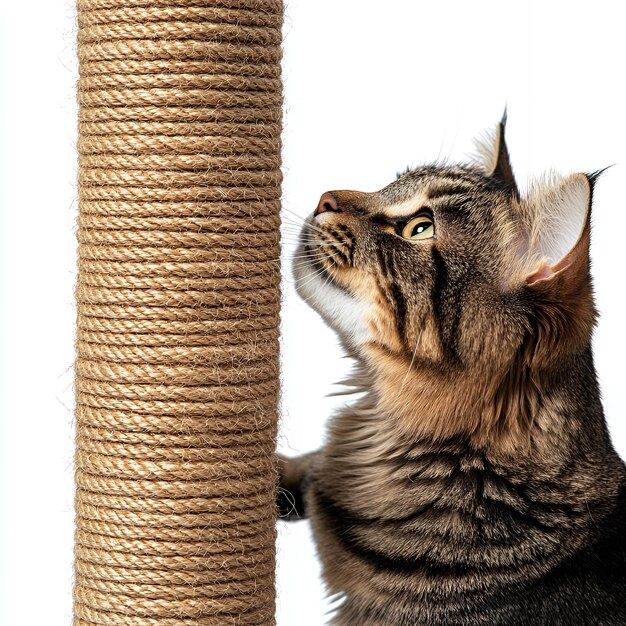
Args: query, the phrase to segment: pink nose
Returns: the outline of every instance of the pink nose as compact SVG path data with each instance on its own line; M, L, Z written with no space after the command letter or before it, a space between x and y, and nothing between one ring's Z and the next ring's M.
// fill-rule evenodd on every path
M320 198L318 205L314 212L314 217L322 213L329 211L337 212L339 211L338 204L336 200L331 193L325 192Z

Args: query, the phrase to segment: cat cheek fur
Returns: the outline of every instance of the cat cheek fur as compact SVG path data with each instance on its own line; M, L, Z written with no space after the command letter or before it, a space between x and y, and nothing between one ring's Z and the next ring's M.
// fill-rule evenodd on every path
M318 268L313 265L301 263L294 264L294 276L297 292L324 320L338 335L350 352L354 352L361 345L367 341L368 335L368 310L366 305L353 295L345 288L330 280L326 273L320 273ZM301 257L304 253L302 246L296 257Z

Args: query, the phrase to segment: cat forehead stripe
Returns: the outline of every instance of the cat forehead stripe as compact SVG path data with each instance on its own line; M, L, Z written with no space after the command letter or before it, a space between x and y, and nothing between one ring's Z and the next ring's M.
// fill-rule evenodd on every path
M394 204L384 208L383 213L384 217L394 218L404 216L409 216L413 214L423 206L427 204L429 197L425 190L422 190L410 198L399 203Z
M384 208L383 213L386 217L393 218L412 215L421 208L428 206L429 202L443 197L457 195L466 193L471 190L470 188L451 184L441 184L428 189L424 189L419 191L411 198Z

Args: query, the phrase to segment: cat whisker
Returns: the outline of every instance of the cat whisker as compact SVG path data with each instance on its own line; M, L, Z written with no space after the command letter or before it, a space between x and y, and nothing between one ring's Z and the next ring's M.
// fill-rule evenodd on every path
M312 273L300 278L295 280L292 284L297 288L303 288L318 277L326 271L323 268ZM306 279L309 279L305 282L300 282Z
M306 252L302 254L296 255L288 255L289 260L300 259L310 259L308 260L317 259L329 258L339 254L339 251L331 247L327 247L323 249L310 249Z
M313 246L314 245L327 246L331 245L330 243L317 240L313 239L287 239L283 237L281 242L292 244L305 244Z
M420 345L423 331L423 327L419 333L410 363L401 385L401 391L405 384L409 374L413 366L419 346Z
M281 221L281 227L289 226L295 228L302 229L306 224L306 222L300 223L291 220L287 217L288 218L283 218Z
M331 278L331 277L330 273L327 278L322 285L321 289L324 289L328 284ZM301 296L302 299L310 305L313 306L310 297L305 297Z
M323 235L320 233L307 233L291 231L282 231L283 239L285 236L294 238L297 240L307 239L310 240L314 240L315 237L320 237Z
M333 254L324 254L320 256L316 257L311 257L310 260L313 260L320 261L324 259L329 259L338 256L338 252ZM293 264L293 267L298 267L311 264L306 261L301 261Z
M282 215L281 218L281 223L286 223L301 227L307 223L305 218L299 218L300 221L297 221L288 215Z
M304 244L304 246L307 250L307 252L301 253L298 249L292 251L296 254L291 254L288 249L284 251L292 258L296 258L296 256L303 258L312 254L317 254L327 252L334 252L339 249L334 243L325 241L300 241L299 244Z
M327 278L323 285L324 288L329 281L331 277L326 268L323 267L293 282L301 288L308 284L320 275L327 272ZM307 279L309 279L304 284L299 284L301 281Z
M294 233L286 232L288 233L283 233L281 239L289 239L300 242L301 241L319 241L314 236L306 234Z
M303 255L289 257L290 260L296 259L298 262L293 264L294 267L298 267L301 265L309 265L311 261L322 261L325 259L331 259L334 257L338 256L339 252L332 252L321 251L317 252L312 252L308 254L301 254Z
M306 223L306 217L304 217L289 209L282 205L281 212L285 212L296 218L301 221L301 222Z
M319 232L323 232L321 228L301 217L291 211L287 209L282 209L296 216L300 221L301 219L302 224L295 222L287 216L283 217L283 221L290 223L301 228L303 225L308 227Z
M328 257L328 253L324 252L312 252L312 253L300 255L290 255L288 260L309 259L316 259ZM336 253L331 255L335 256Z
M324 255L305 257L295 257L296 260L290 259L286 259L285 261L290 263L292 267L298 267L302 266L309 265L313 262L318 262L323 260L327 258L331 258L331 255L324 254Z
M336 247L329 243L307 242L300 242L303 243L310 248L308 253L296 255L302 258L312 254L321 254L327 252L332 252L336 250ZM285 250L285 254L291 258L295 258L295 255L290 254L288 250ZM298 252L295 249L294 252Z
M323 283L321 288L324 289L326 288L330 281L332 277L330 273L329 272L326 279Z
M308 279L310 277L321 274L326 272L326 268L322 266L317 268L305 275L301 277L296 279L294 282L295 284L300 283L304 280Z
M310 232L302 229L298 229L294 228L288 226L287 228L282 228L281 232L286 234L295 235L299 237L307 237L320 236L322 235L327 236L327 233L323 231L312 231Z
M306 254L298 255L292 255L287 252L285 252L279 257L264 260L267 262L273 262L275 263L282 262L284 263L294 259L304 259L315 260L319 259L330 258L337 255L337 253L328 252L323 250L313 251Z

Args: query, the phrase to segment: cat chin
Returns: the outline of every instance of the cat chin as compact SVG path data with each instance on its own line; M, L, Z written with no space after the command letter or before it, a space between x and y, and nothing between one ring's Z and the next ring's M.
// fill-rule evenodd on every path
M366 307L345 289L335 284L325 271L320 273L320 268L312 262L294 264L293 271L297 292L304 301L311 306L338 335L348 349L356 350L367 341ZM301 258L306 252L302 245L297 253L295 258Z

